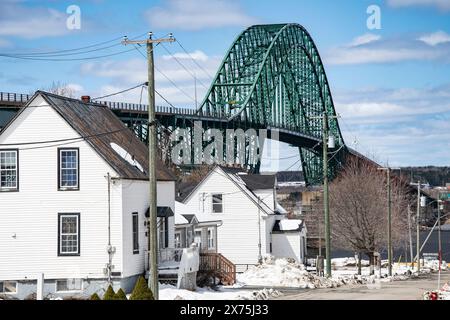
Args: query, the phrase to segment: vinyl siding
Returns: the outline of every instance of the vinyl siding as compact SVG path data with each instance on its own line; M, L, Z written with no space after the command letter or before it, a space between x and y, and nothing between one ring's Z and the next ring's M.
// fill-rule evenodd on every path
M115 172L84 140L62 146L79 148L80 162L80 191L57 191L57 146L30 150L19 150L19 192L0 192L0 279L18 279L33 278L36 273L42 272L47 279L74 277L88 277L92 278L103 277L103 269L108 261L108 255L106 249L108 241L108 183L105 177L108 172L114 177ZM37 98L32 105L41 104L39 108L27 108L0 137L0 144L73 138L79 136L52 108L44 106L46 104L41 98ZM80 213L80 256L57 256L58 213ZM122 189L115 185L111 185L111 244L116 247L116 253L113 258L114 271L121 271L122 265L121 227ZM33 146L20 146L21 149Z
M123 195L122 225L123 241L123 259L124 263L123 268L123 276L125 277L143 273L145 269L148 241L146 235L147 228L144 224L146 211L149 206L149 184L145 181L138 181L124 180L120 182ZM157 206L169 206L175 212L175 185L173 181L157 181ZM132 212L139 212L139 247L140 249L138 254L133 254L132 237ZM174 217L169 217L169 247L174 247Z
M217 167L194 191L185 202L188 212L203 212L211 220L222 220L223 224L217 228L217 251L222 254L236 264L256 264L258 259L258 244L259 240L258 225L258 207L231 181L226 177L224 177L225 173L221 169ZM223 213L212 213L212 194L216 193L223 194ZM261 222L262 254L268 252L269 246L267 242L265 218L262 218L266 215L261 211ZM204 201L202 199L203 192L205 194Z

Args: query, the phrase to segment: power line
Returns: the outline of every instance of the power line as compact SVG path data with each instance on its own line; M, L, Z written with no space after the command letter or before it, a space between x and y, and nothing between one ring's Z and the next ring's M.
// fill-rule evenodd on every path
M20 56L24 55L28 56L35 55L50 55L75 51L77 51L91 48L96 47L102 45L120 40L123 37L119 37L111 40L83 47L70 49L44 52L40 52L20 53L0 53L3 54L16 56Z
M94 56L90 57L78 58L38 58L28 57L16 56L4 54L0 54L0 57L25 60L42 61L51 61L55 62L66 61L77 61L92 60L97 59L114 56L130 52L134 50L135 49L128 49L130 50L125 50L105 55Z
M177 89L184 94L184 95L195 103L195 99L192 97L182 89L176 84L164 73L155 65L155 69L161 74ZM135 45L134 44L135 49L146 59L146 57L140 50L140 48Z
M15 57L46 57L59 56L76 55L88 53L103 50L105 50L122 44L118 43L111 45L90 50L86 51L79 51L82 50L93 48L107 44L112 42L116 42L124 37L118 37L111 40L106 41L78 48L69 49L63 50L59 50L44 52L17 53L0 53L0 55L4 55L10 57L14 56ZM130 39L134 39L142 36L143 34L134 37Z
M213 76L210 75L208 71L207 71L199 64L197 62L192 56L182 45L177 38L176 41L178 44L182 49L191 59L209 78L213 79Z
M124 93L145 85L148 83L146 82L145 82L137 85L120 91L106 95L99 97L93 98L90 100L97 100L105 98L116 95Z
M189 70L188 69L173 53L162 44L162 46L169 55L184 69L197 81L206 89L208 89L208 88L202 81L197 78L195 74L194 74Z
M0 146L11 146L32 145L43 144L54 143L65 142L83 140L97 137L112 134L123 131L129 129L126 127L117 130L109 131L91 135L82 136L74 138L69 138L52 140L38 141L28 142L14 143L0 144Z

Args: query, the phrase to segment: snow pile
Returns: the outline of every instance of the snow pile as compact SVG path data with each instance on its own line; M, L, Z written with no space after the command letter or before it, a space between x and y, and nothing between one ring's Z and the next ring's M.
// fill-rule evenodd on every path
M308 272L303 265L298 263L291 259L280 259L266 258L264 262L260 265L251 267L246 272L237 275L237 286L251 286L274 287L310 288L330 288L339 286L341 283L333 279L328 279L323 277L319 277Z
M424 260L423 267L426 268L430 269L434 271L439 271L439 260ZM446 261L442 261L441 264L441 270L443 271L447 270L447 265Z
M174 286L166 284L160 284L159 293L159 299L162 300L267 300L271 298L280 296L281 294L279 291L271 289L257 290L239 290L228 288L229 289L220 287L216 290L209 288L199 288L195 291L193 291L178 289Z
M280 230L283 231L289 231L298 230L302 222L302 220L296 219L283 219L279 221Z
M357 265L357 260L353 257L347 257L343 258L335 258L331 259L331 262L332 268L353 267L356 267ZM364 267L369 266L369 260L363 260L362 258L361 262L361 266Z

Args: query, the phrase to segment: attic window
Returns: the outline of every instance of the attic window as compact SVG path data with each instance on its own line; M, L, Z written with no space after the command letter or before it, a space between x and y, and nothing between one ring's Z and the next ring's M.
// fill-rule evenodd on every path
M110 145L117 154L118 154L125 160L130 164L135 167L143 173L145 173L143 168L141 164L137 161L135 159L133 155L132 155L120 146L115 143L111 142Z

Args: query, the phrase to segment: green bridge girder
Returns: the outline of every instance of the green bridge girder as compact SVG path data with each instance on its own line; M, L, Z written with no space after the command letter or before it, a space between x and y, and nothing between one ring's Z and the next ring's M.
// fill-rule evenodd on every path
M222 62L212 83L202 103L197 111L198 115L225 119L234 123L233 127L250 128L268 128L292 131L291 139L282 139L299 148L305 178L310 185L322 182L322 138L323 126L321 116L326 112L329 117L328 126L330 135L335 136L337 155L334 155L330 163L330 178L334 176L345 155L346 147L339 126L329 85L319 53L310 35L302 25L292 23L288 24L254 25L245 30L236 38ZM310 139L309 143L305 143L305 135ZM302 138L297 140L295 132Z

